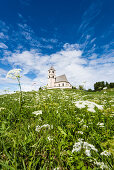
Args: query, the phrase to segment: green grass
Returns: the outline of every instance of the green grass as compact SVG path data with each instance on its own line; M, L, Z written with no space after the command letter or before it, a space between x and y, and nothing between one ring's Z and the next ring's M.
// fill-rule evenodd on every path
M41 90L37 92L23 92L22 107L20 114L19 101L19 93L2 95L0 97L0 119L1 123L0 130L0 168L4 170L16 169L31 170L39 169L43 170L47 169L65 169L74 170L80 169L84 170L89 169L102 169L104 163L104 169L113 169L114 143L114 118L113 120L114 112L114 89L110 89L99 92L90 92L75 90L63 90L57 89L55 90ZM76 152L72 152L74 144L79 141L77 139L83 139L83 142L87 142L92 145L97 149L97 152L91 150L91 156L87 156L83 147L80 151ZM75 104L76 101L82 101L84 100L94 102L99 105L103 105L103 110L99 110L98 108L95 108L95 112L88 111L88 107L82 108L77 108ZM100 154L105 150L111 153L109 156L104 156ZM42 110L42 114L35 116L32 112ZM100 123L99 122L104 124L103 128L96 124ZM37 126L43 127L37 131L36 128ZM44 127L42 126L48 124L49 125ZM79 132L80 130L82 134Z

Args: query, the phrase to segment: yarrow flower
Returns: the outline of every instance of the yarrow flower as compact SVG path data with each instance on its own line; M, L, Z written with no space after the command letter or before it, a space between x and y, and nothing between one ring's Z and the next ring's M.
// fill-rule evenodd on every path
M32 114L35 114L36 116L42 114L42 110L40 110L32 112Z
M37 125L39 126L36 126L36 131L38 132L43 128L45 128L50 129L50 125L49 124L45 124L41 126Z
M111 153L106 151L103 152L99 155L110 156L111 154Z
M99 123L97 125L100 127L104 127L104 123L97 122Z
M6 78L17 79L15 78L20 78L21 76L20 75L20 71L23 71L20 69L12 69L14 70L10 70L7 74Z
M50 141L54 140L53 139L53 138L49 136L46 138Z
M95 164L101 168L102 170L106 168L107 170L108 166L103 163L105 162L98 162L95 160L94 164Z
M86 142L83 142L83 139L78 139L78 142L75 143L73 147L72 153L76 151L77 152L81 150L81 149L85 149L85 154L90 157L91 155L90 151L93 150L97 152L98 151L93 145Z
M77 133L82 134L84 133L81 131L77 131Z

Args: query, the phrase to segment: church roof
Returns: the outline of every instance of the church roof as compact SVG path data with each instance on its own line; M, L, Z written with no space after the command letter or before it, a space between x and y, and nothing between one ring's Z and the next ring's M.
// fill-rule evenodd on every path
M52 65L49 70L54 70L55 71L54 67Z
M58 76L56 77L55 82L62 82L65 81L63 82L68 82L68 81L65 74L64 75Z

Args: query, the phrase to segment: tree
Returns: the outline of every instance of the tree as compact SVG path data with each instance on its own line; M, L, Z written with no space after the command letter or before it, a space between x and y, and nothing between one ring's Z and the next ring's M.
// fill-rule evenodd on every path
M111 82L109 85L109 88L114 88L114 83Z
M99 82L96 82L94 85L94 89L95 91L99 91L103 89L105 86L106 88L105 82L103 81Z
M84 89L83 85L79 85L79 90L84 90Z

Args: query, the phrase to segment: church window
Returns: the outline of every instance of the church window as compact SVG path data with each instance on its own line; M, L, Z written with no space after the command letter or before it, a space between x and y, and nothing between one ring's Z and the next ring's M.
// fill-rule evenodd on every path
M64 86L64 83L62 83L62 86Z
M54 79L54 76L53 77Z
M59 86L61 85L59 84L58 84Z
M51 72L54 73L54 71Z

